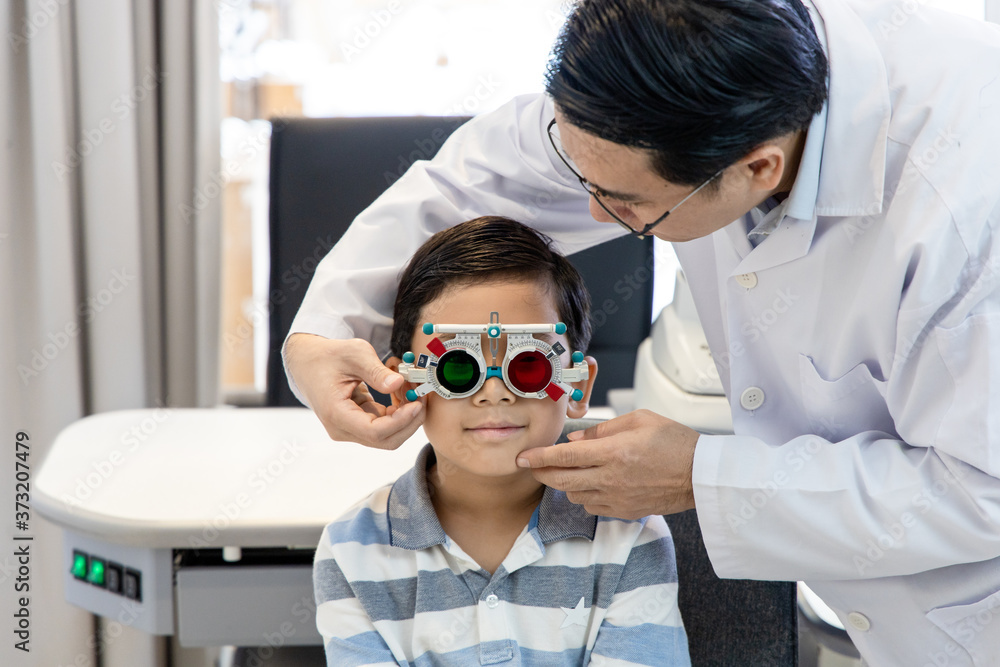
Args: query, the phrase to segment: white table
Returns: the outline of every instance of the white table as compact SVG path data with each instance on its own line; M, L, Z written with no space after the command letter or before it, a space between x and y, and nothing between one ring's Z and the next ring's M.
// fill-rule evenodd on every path
M177 634L182 646L319 644L315 628L310 561L323 527L377 487L395 480L410 467L425 440L421 429L398 450L384 451L330 440L317 418L305 408L220 408L135 410L99 414L71 424L57 437L35 481L34 506L48 519L65 528L66 597L72 603L119 622L160 635ZM120 565L120 579L139 588L114 592L73 576L74 552L104 562L106 575Z

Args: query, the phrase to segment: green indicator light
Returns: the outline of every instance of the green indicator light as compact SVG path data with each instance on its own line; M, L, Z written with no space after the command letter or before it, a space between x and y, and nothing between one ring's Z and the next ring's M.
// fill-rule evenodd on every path
M85 579L87 572L87 556L81 553L74 553L72 569L71 571L74 577L80 579Z
M98 560L94 560L91 564L89 573L87 576L87 581L98 586L104 586L105 580L105 568L104 563Z

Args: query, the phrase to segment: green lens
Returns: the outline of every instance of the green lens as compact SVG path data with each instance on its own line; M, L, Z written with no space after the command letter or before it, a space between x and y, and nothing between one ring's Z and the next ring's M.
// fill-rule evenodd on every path
M475 359L470 354L463 350L456 349L445 353L439 362L436 373L438 380L442 386L452 393L462 394L471 390L477 385L480 375L480 371Z

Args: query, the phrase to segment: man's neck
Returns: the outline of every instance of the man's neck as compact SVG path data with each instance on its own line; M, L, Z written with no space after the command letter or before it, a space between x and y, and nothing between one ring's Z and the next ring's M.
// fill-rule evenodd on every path
M783 139L782 146L787 157L781 181L775 190L768 194L777 198L779 202L787 198L790 194L798 174L804 150L807 134L807 130L801 130Z

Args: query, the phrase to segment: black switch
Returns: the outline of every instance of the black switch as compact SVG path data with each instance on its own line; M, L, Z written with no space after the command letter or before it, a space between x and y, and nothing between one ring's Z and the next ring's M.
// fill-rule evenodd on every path
M116 563L108 562L105 569L105 584L108 591L117 594L122 594L122 588L123 582L122 580L123 570L122 566Z
M125 569L123 576L123 585L122 590L125 597L141 602L141 572L130 569Z

